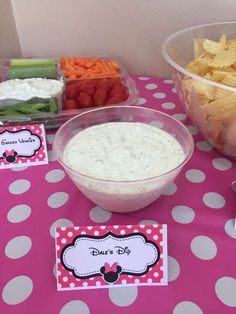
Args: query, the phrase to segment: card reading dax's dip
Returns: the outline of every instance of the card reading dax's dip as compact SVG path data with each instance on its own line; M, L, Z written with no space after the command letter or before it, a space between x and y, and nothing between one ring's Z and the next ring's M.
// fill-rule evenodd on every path
M146 285L167 285L167 225L155 224L157 225L125 225L103 226L71 227L56 227L55 234L57 269L57 290L68 290L98 288L105 288L113 286Z
M0 127L0 169L17 167L24 166L40 165L48 163L48 158L46 145L44 125L42 124L34 124L32 125L26 125L12 126Z

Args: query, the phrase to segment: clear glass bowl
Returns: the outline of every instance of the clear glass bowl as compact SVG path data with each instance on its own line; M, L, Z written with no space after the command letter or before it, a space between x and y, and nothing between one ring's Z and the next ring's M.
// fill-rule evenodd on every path
M192 121L194 125L198 127L204 138L221 153L232 158L236 158L236 99L235 105L231 106L228 112L227 103L223 111L216 108L211 108L208 105L209 111L202 106L205 104L205 99L194 86L200 83L202 90L214 91L217 87L217 92L223 95L231 93L236 93L236 88L224 84L209 80L186 70L185 68L188 63L194 59L194 51L193 40L196 38L206 38L211 40L218 41L222 34L226 34L228 40L236 37L236 22L221 22L216 23L201 25L185 29L174 34L165 40L162 46L162 54L165 60L169 63L173 80L179 97L187 114ZM186 84L191 83L191 89Z
M178 121L166 114L155 110L133 106L111 106L104 108L91 110L76 116L60 127L55 136L53 144L53 149L57 159L61 164L79 190L97 205L108 210L118 212L129 212L141 209L153 202L166 190L168 186L176 177L184 165L192 155L193 149L193 140L191 135L187 128ZM91 126L115 121L124 122L140 122L150 124L161 128L174 136L178 140L182 147L185 155L184 161L176 167L167 173L144 180L130 181L115 181L103 180L84 175L70 168L63 160L63 155L64 149L69 140L76 134L82 130Z

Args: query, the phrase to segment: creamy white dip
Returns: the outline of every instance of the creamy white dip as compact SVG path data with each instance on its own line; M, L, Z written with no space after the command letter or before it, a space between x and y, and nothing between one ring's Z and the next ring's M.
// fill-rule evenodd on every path
M184 152L178 141L171 135L165 131L154 126L143 123L119 122L111 122L90 127L81 131L71 138L65 147L63 155L63 160L66 165L82 174L99 179L115 181L127 181L140 180L154 177L165 173L173 169L183 162L185 158Z
M24 100L28 100L35 97L44 98L49 98L55 96L62 91L63 86L63 82L59 80L48 79L40 78L32 78L28 79L18 79L8 80L0 83L0 100L11 99Z

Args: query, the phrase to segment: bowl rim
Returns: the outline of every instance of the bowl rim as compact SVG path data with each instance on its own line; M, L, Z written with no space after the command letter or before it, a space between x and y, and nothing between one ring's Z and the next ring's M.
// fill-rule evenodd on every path
M193 137L187 127L182 123L176 119L169 115L161 111L145 107L134 106L126 105L120 106L108 106L101 108L97 108L83 112L77 115L66 122L59 128L55 134L54 139L52 145L52 149L55 154L57 160L65 169L75 174L90 180L113 184L131 184L151 181L158 178L162 178L179 169L180 169L188 162L192 155L194 150L194 142ZM73 169L69 166L64 163L62 159L58 156L56 147L57 145L58 138L65 127L70 123L77 118L95 111L100 111L108 109L120 109L125 108L133 110L142 110L151 111L165 116L181 127L185 132L187 136L187 140L189 144L188 150L185 157L183 161L175 167L170 170L169 171L159 175L143 179L136 180L124 181L119 180L119 181L98 178L83 174Z
M234 87L217 82L210 80L187 70L175 62L169 55L167 51L168 46L172 39L184 33L186 33L190 31L195 29L199 29L204 27L218 25L222 25L231 24L236 26L236 20L232 20L234 21L227 21L217 22L211 23L201 24L183 29L176 32L172 34L164 40L164 41L161 47L161 52L163 57L166 61L169 64L177 70L184 74L185 75L193 78L194 79L202 81L204 83L220 88L224 89L229 91L236 92L236 87Z

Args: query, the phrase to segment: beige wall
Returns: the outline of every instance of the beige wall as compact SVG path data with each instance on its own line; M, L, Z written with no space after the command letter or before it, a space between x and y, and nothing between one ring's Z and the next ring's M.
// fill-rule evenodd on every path
M168 68L161 56L160 50L161 44L166 37L177 30L190 26L203 23L235 19L236 9L236 0L230 0L114 0L12 0L13 7L23 56L58 56L62 54L87 54L98 55L106 53L117 56L131 73L153 74L163 76L169 76Z
M21 56L21 51L18 36L17 34L15 22L12 10L11 1L9 0L0 0L0 59L2 59L10 57L17 57Z

